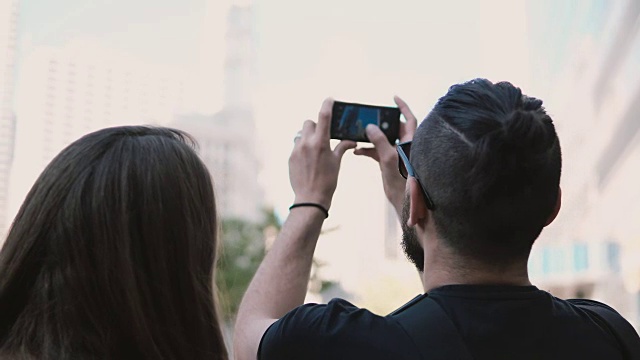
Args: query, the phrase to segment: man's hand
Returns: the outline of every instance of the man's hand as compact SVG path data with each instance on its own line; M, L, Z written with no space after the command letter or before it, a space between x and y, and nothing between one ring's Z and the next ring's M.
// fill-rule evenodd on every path
M399 173L398 168L398 157L395 146L389 144L388 140L382 131L376 125L368 125L366 129L367 135L370 141L374 144L374 148L360 148L353 151L357 155L362 155L370 157L378 162L381 170L384 190L386 196L396 210L397 213L400 217L404 196L406 181ZM417 126L417 120L408 106L402 99L396 96L394 100L407 121L400 124L400 142L412 140Z
M308 285L315 247L325 218L321 212L311 207L300 207L290 213L275 241L253 278L240 305L235 326L234 342L235 356L237 360L247 360L256 359L261 339L269 326L288 312L303 303ZM330 124L333 101L329 99L322 104L317 124L309 120L305 122L300 135L296 137L294 148L289 160L291 184L295 193L295 203L310 202L320 204L328 210L337 185L337 179L341 160L346 150L357 145L351 141L343 141L336 146L335 150L330 150Z
M320 204L328 210L337 185L337 181L341 160L346 150L357 147L354 141L341 141L332 152L330 148L330 126L333 103L333 99L328 99L323 102L318 118L318 123L309 120L305 122L289 159L289 172L290 180L295 196L295 203L309 202Z

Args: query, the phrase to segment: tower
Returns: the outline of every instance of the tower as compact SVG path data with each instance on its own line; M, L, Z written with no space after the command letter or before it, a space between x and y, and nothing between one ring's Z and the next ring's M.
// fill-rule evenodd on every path
M225 38L226 54L223 67L223 100L222 109L213 115L199 114L185 114L176 116L172 126L182 129L193 135L199 144L199 154L211 173L215 187L217 204L223 217L257 221L261 220L261 207L263 203L263 193L258 181L259 163L256 153L256 144L254 113L253 109L254 73L255 55L254 57L253 10L250 4L231 6L228 11Z
M226 44L226 57L224 65L224 107L226 110L252 113L253 88L255 55L254 53L253 32L253 11L251 5L242 6L234 5L229 10L227 21Z

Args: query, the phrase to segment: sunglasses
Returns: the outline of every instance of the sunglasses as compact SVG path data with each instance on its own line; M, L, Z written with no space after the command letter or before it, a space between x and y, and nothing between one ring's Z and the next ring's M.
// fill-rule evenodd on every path
M421 182L416 175L414 170L409 160L411 145L412 141L409 141L398 144L396 148L399 156L398 161L398 168L400 173L403 178L407 179L408 177L412 177L416 179L420 186L424 197L427 208L433 210L434 208L434 204L431 198L428 193L425 189Z

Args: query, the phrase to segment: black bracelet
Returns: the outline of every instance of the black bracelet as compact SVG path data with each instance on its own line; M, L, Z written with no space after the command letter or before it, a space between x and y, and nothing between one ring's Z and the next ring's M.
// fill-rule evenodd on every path
M298 203L291 205L289 208L289 210L291 210L298 207L315 207L319 209L324 213L326 219L327 217L328 219L329 214L328 210L326 208L319 204L315 203Z

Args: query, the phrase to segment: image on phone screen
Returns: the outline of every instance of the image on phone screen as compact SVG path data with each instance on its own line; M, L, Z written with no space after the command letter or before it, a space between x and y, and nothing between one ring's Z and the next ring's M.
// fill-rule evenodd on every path
M331 124L331 137L335 139L345 139L363 142L369 141L366 135L366 127L370 124L378 126L385 134L391 143L394 143L397 138L398 134L400 114L399 109L390 107L367 105L353 103L335 102L334 105Z
M368 124L378 125L380 120L380 109L365 107L360 107L352 105L346 105L338 124L336 131L336 135L344 138L353 139L366 139L366 134L365 129Z

